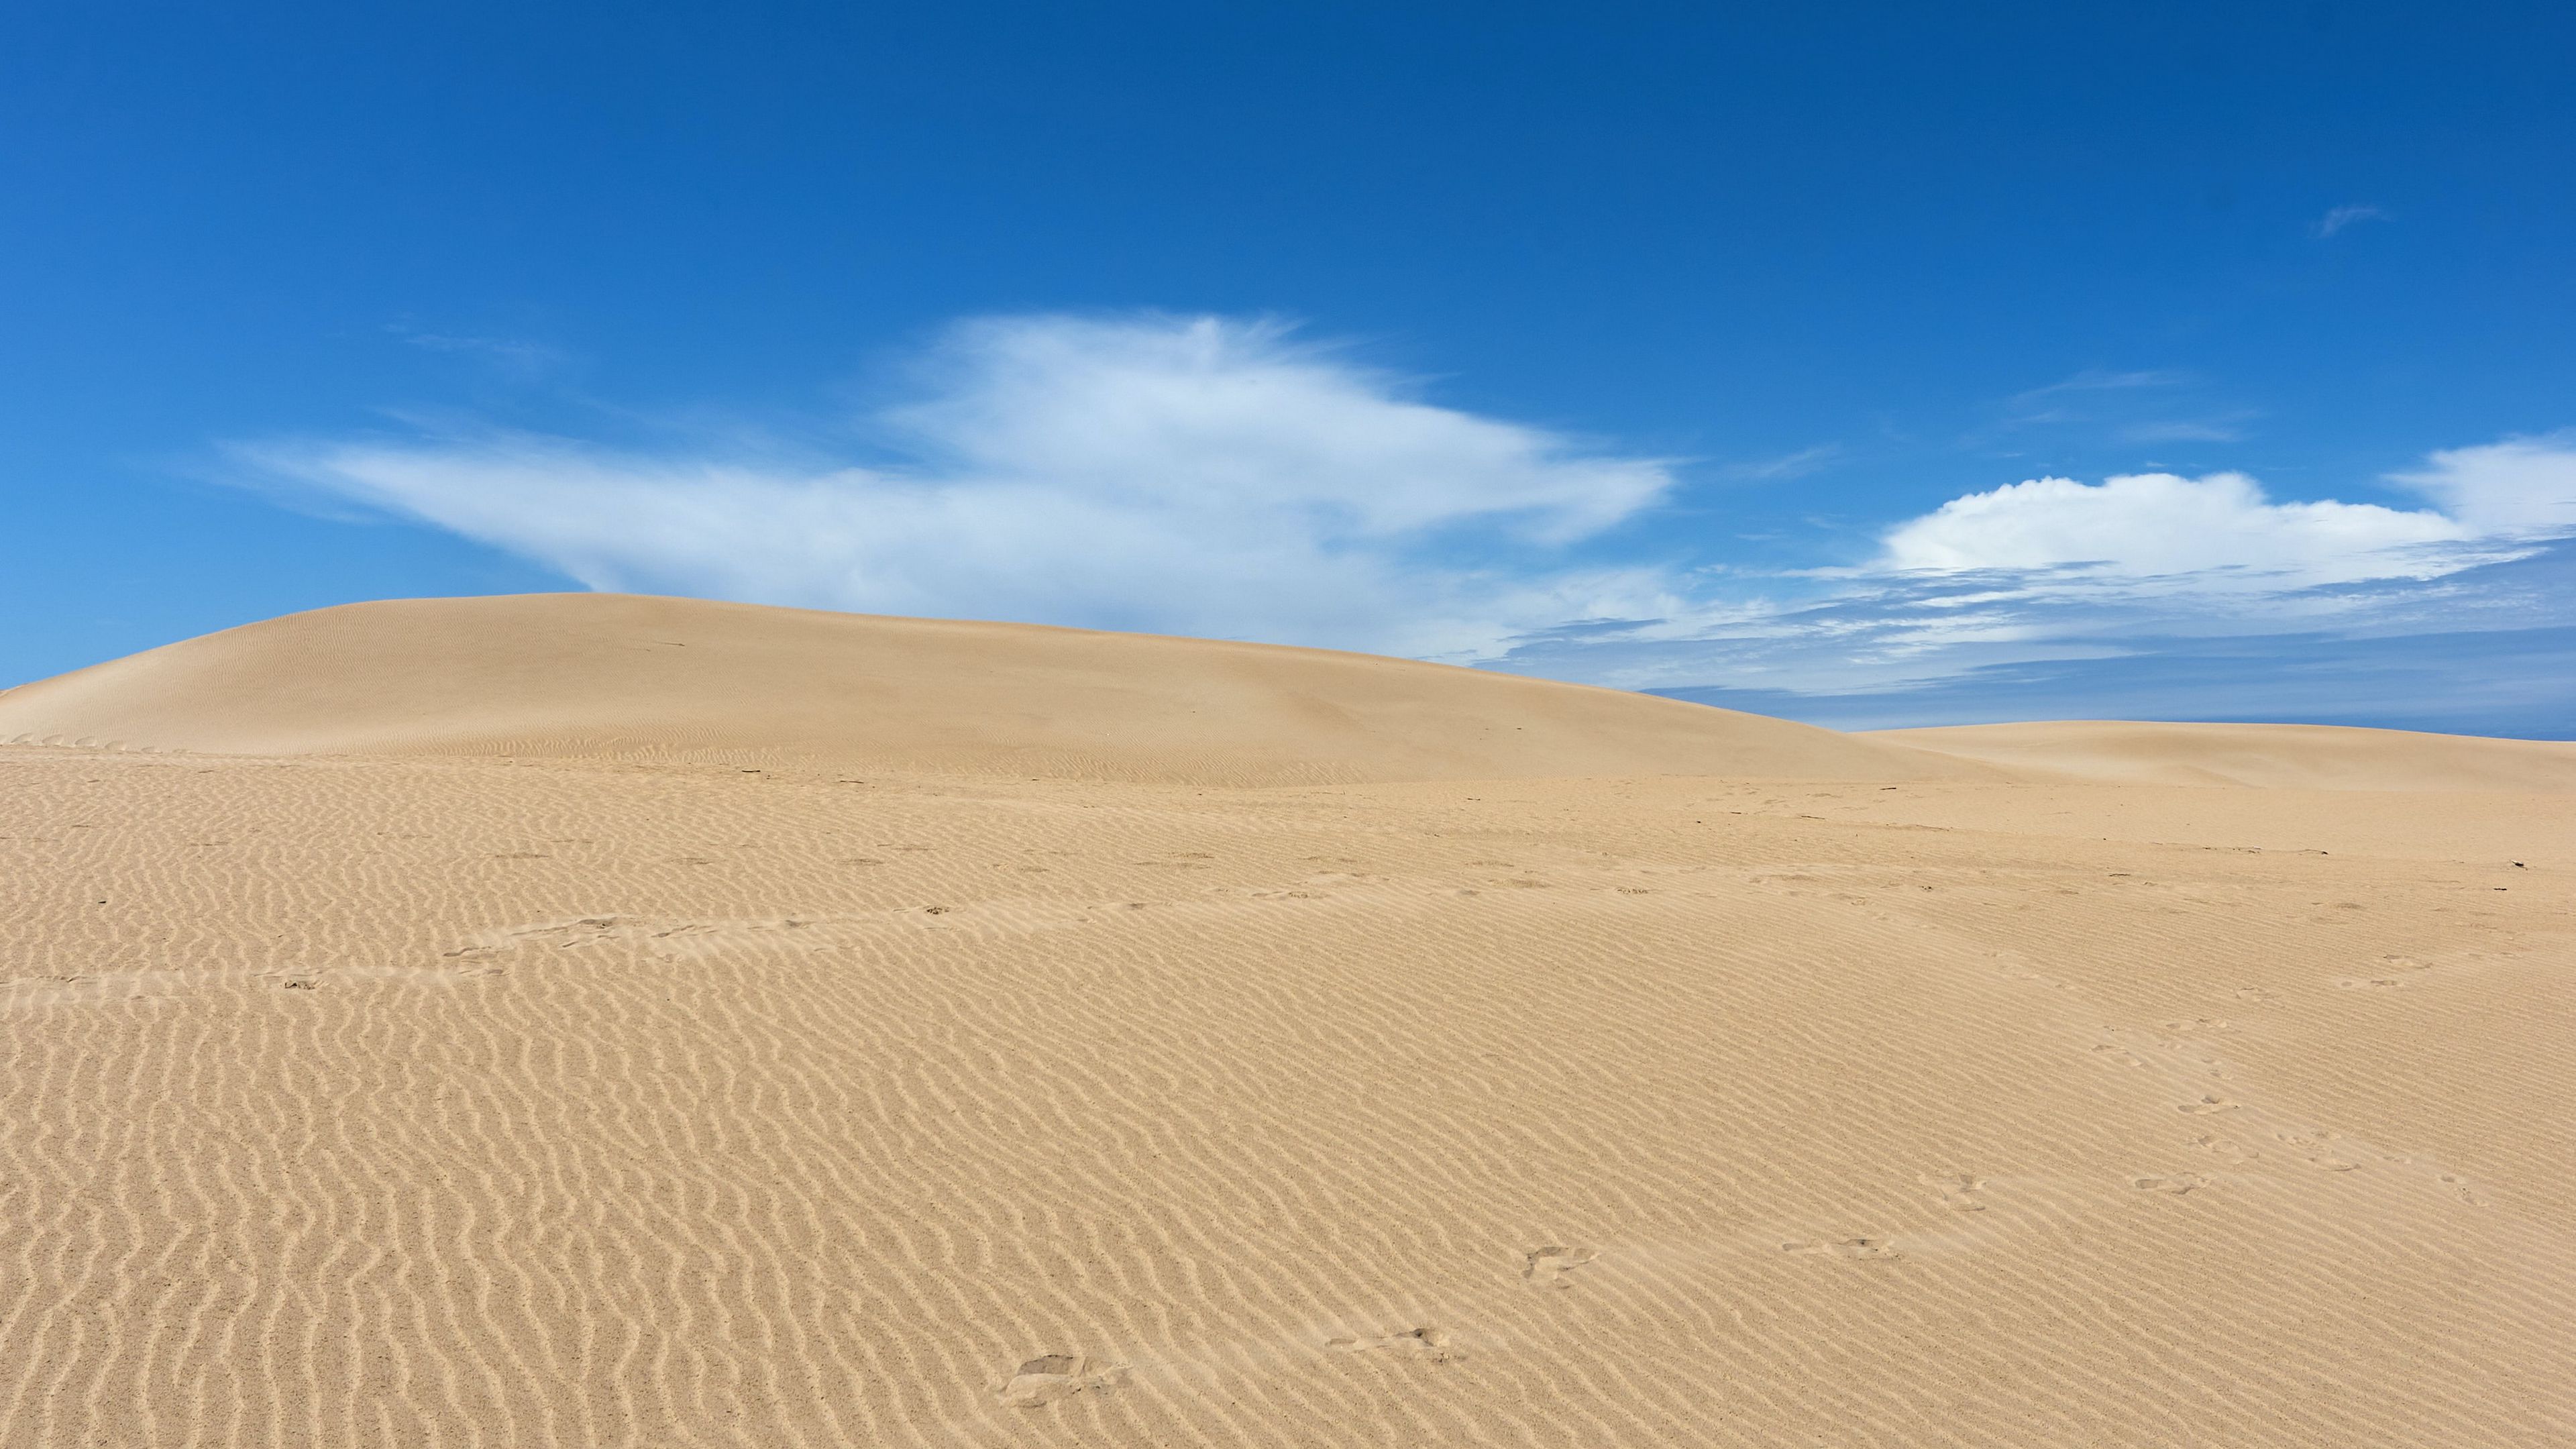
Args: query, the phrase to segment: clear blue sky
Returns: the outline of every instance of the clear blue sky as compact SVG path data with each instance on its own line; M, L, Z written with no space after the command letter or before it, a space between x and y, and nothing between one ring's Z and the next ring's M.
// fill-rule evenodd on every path
M285 611L369 597L600 587L1226 635L1385 650L1675 692L1841 724L2092 715L2305 719L2576 736L2576 133L2576 20L2560 6L760 5L248 5L12 6L0 29L0 684Z

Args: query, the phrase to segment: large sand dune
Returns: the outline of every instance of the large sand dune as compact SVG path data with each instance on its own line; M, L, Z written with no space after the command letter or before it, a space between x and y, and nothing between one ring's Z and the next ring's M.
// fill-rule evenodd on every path
M598 598L364 606L235 631L0 695L0 756L0 1449L64 1446L1763 1446L2565 1446L2576 1433L2576 812L2531 775L2441 764L2404 796L2306 785L2394 777L2337 764L2251 790L2198 753L2179 784L2105 782L2122 767L1930 737L1973 761L1715 711L1388 661L1176 641ZM2484 745L2393 737L2371 748L2483 759Z
M1007 624L861 616L668 598L573 594L366 603L290 616L195 639L0 694L0 738L245 754L447 754L593 756L1211 783L1672 774L1898 779L1987 772L1971 764L1774 719L1632 694L1358 654Z

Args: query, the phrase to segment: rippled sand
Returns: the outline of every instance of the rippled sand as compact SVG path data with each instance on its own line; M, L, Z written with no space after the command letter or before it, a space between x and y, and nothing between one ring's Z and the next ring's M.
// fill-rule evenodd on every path
M2576 1430L2576 809L2545 750L2519 775L2478 744L2389 736L2332 790L2106 782L2102 760L1963 759L1718 713L1630 723L1633 775L1567 779L1438 725L1374 758L1366 740L1431 710L1582 733L1599 693L1508 710L1450 672L1403 665L1388 717L1281 662L1241 711L1187 727L1164 780L1107 703L1068 724L1057 690L1136 667L1113 651L1026 693L1016 720L817 723L765 744L749 684L727 729L651 733L652 675L582 669L589 636L482 709L529 753L384 725L418 702L298 643L254 670L231 635L208 660L0 694L0 734L108 739L0 752L0 1445L2564 1445ZM380 751L211 753L187 729L250 700L308 736L373 729ZM2482 792L2429 789L2423 750L2476 755ZM1743 772L1663 773L1695 731ZM1302 783L1286 697L1329 739ZM625 600L627 625L701 621L700 607ZM606 697L622 736L549 695ZM459 625L489 662L527 647ZM1184 649L1140 698L1195 677Z

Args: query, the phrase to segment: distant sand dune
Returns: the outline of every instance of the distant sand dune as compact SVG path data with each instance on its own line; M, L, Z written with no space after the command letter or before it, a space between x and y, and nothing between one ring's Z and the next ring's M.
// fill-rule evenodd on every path
M2464 737L2389 730L2315 726L2077 721L1927 728L1870 732L1855 738L1908 745L1983 763L2113 783L2255 786L2384 791L2576 792L2576 744Z
M2215 758L2194 728L2053 726L2094 773L2173 755L2194 782L2248 775L2267 790L2102 783L2053 758L1990 763L1633 696L1309 651L610 598L372 605L231 631L0 696L0 733L69 743L0 749L0 1449L662 1449L666 1446L1497 1446L2562 1449L2576 1439L2576 824L2537 751L2373 735L2306 769L2332 783L2412 781L2403 799L2288 781L2279 732Z

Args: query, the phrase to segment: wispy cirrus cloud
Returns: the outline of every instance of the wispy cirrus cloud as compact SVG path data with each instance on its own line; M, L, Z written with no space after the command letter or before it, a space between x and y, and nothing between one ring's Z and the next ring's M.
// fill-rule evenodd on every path
M2014 409L2026 409L2050 399L2071 393L2098 393L2170 388L2186 385L2192 380L2188 374L2172 369L2137 369L2125 370L2088 368L2060 380L2018 393L2008 400Z
M2041 428L2091 431L2122 444L2169 442L2229 442L2241 440L2256 411L2244 407L2213 408L2199 395L2205 384L2191 373L2174 369L2088 369L2002 399L1994 420L1961 439L1970 448L2018 447L2017 437Z
M2121 426L2115 434L2121 442L2131 443L2178 442L2239 442L2245 435L2243 423L2252 414L2240 411L2223 417L2211 418L2182 418L2132 423Z
M569 355L556 346L526 338L448 333L419 330L402 323L387 328L409 345L427 351L470 358L515 381L530 382L562 369L570 360Z
M960 323L915 358L908 392L856 420L866 460L700 436L625 446L490 427L420 425L392 434L257 440L230 449L236 475L446 530L542 563L585 585L877 612L1011 619L1341 647L1485 664L1627 687L1739 686L1805 693L1919 688L2006 666L2115 656L2158 639L2461 631L2575 622L2576 601L2512 571L2576 532L2576 433L2524 437L2439 452L2378 486L2398 501L2278 498L2243 472L2029 478L1955 496L1926 512L1845 534L1839 566L1754 569L1667 537L1639 547L1640 526L1682 488L1681 464L1434 403L1417 384L1264 319L1011 316ZM2081 374L2023 396L2031 401L2176 386L2174 373ZM1830 444L1716 473L1750 481L1784 481L1842 460Z
M1669 462L1602 450L1549 431L1424 402L1413 385L1270 321L1168 316L1023 316L960 323L913 362L913 392L863 419L862 432L892 462L852 466L745 444L626 450L524 432L449 427L406 437L262 440L229 450L245 472L448 530L548 565L593 588L673 592L861 611L1022 619L1450 656L1490 653L1513 633L1587 611L1671 607L1653 570L1568 567L1559 555L1661 500L1676 483Z
M2363 204L2347 204L2331 208L2311 228L2318 239L2328 239L2354 225L2367 221L2384 221L2389 219L2389 213L2379 206Z
M1847 451L1840 443L1824 443L1768 458L1727 464L1718 470L1725 477L1750 481L1773 482L1809 476L1829 468L1842 459Z

